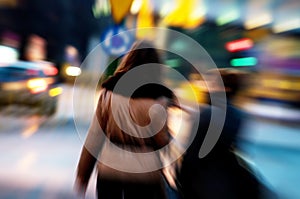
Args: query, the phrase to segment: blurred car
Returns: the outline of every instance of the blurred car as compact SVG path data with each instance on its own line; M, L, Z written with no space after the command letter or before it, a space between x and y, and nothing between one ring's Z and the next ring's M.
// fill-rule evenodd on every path
M38 114L50 116L56 112L58 95L59 96L63 90L57 84L57 77L58 71L56 67L46 62L43 63L33 62L18 61L13 63L8 64L0 65L0 106L18 105L22 106L26 106L30 108L38 107Z

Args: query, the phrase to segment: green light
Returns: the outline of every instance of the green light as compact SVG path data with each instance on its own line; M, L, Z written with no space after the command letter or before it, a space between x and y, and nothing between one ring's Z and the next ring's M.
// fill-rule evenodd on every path
M231 22L239 18L239 14L238 11L234 10L231 11L223 15L219 16L216 20L216 24L219 26L221 26Z
M110 5L108 1L109 0L96 0L95 3L92 8L92 11L95 18L100 18L102 16L106 16L110 15L110 9L111 11Z
M165 61L166 65L172 67L172 68L179 67L180 63L178 59L170 59Z
M230 62L231 65L236 67L241 66L253 66L257 64L257 59L254 57L246 57L244 58L240 58L232 59Z

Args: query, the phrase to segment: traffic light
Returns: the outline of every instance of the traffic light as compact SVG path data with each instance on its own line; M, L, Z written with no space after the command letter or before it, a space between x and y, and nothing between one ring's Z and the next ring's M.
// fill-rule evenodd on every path
M251 56L246 56L250 53L247 53L248 50L252 48L253 48L254 44L252 39L248 38L241 38L239 39L227 42L225 45L225 49L231 53L232 53L230 57L230 65L234 67L254 66L257 64L257 60L256 58Z
M245 50L247 50L253 47L253 41L251 39L247 38L243 38L241 39L240 39L232 41L226 43L225 46L226 50L228 50L230 52L235 52Z

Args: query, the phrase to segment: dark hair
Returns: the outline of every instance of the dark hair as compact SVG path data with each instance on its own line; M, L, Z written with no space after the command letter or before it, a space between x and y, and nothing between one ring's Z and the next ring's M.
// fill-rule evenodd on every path
M126 91L119 90L117 91L113 89L117 83L124 74L134 68L146 64L150 64L145 67L151 67L151 64L161 64L160 56L156 48L150 43L144 40L142 41L138 41L134 43L131 49L123 58L121 62L114 73L114 75L107 80L102 84L102 87L125 96L127 95ZM156 99L162 96L169 98L174 98L174 95L172 91L164 86L162 86L161 72L160 67L152 67L151 70L147 70L147 73L141 72L134 77L137 79L139 78L143 80L142 82L149 79L149 82L155 82L142 85L133 92L132 98L140 98L142 97L147 98L151 98Z
M136 41L132 46L128 53L124 56L121 62L117 68L114 74L115 75L122 73L120 74L127 72L133 68L141 65L146 64L153 63L160 64L162 63L158 53L154 46L147 41L143 40L144 41Z
M227 96L228 97L232 97L242 88L243 82L243 78L246 74L245 72L234 69L228 68L222 68L220 69L213 69L206 72L206 75L213 76L215 76L220 75L221 79L223 82ZM217 78L216 81L218 80Z

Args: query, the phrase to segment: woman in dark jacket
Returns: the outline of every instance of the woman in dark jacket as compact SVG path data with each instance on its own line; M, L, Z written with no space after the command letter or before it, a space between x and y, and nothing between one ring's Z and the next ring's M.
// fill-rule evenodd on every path
M240 132L245 115L237 108L232 104L232 100L235 95L241 81L239 81L240 75L237 71L229 69L221 69L219 70L213 70L208 72L208 84L210 88L210 97L213 98L215 103L201 110L199 123L197 124L196 135L193 141L184 155L180 170L178 173L178 187L184 199L241 199L250 198L248 199L262 198L258 181L254 175L241 165L239 159L235 153L237 137ZM204 157L199 158L199 153L208 131L211 122L216 122L223 119L221 118L212 120L212 114L213 110L221 116L225 115L224 125L219 138L212 150ZM218 81L217 75L221 75L221 82ZM223 98L225 92L226 98Z
M109 199L132 199L136 198L151 199L162 199L166 198L163 180L161 173L161 162L158 155L154 152L163 147L169 143L170 139L168 132L165 115L160 111L155 109L155 105L159 105L166 110L169 105L173 103L173 93L165 87L160 85L160 68L154 65L160 63L159 55L155 48L147 42L136 42L133 46L129 53L125 55L113 76L103 83L101 88L100 95L95 115L89 130L80 158L77 171L77 177L76 184L78 189L84 193L95 165L97 165L97 188L98 198ZM126 79L127 74L136 70L143 65L150 70L141 71L132 78ZM142 87L138 87L132 94L129 87L136 86L135 83L144 82ZM125 79L121 85L117 84L121 82Z

